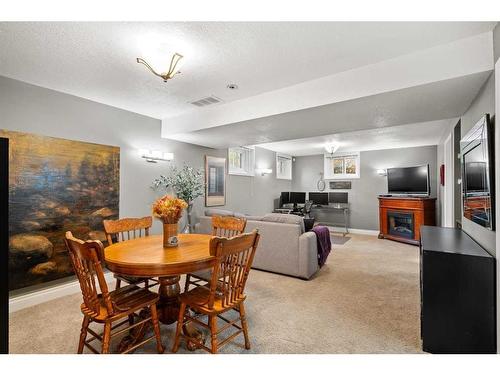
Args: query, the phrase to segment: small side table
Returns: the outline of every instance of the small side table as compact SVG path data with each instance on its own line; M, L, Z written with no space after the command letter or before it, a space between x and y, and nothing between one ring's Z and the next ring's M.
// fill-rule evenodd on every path
M315 222L315 218L313 217L311 218L304 218L304 224L305 232L306 232L310 231L313 227Z

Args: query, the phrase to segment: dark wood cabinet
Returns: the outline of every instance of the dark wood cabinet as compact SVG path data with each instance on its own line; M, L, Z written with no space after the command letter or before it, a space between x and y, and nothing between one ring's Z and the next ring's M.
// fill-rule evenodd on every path
M436 198L422 197L379 196L379 227L380 225L379 237L407 243L415 245L419 245L420 241L420 225L435 225L435 204Z
M495 258L459 229L421 226L420 262L421 318L421 335L424 351L432 353L496 353L496 275Z

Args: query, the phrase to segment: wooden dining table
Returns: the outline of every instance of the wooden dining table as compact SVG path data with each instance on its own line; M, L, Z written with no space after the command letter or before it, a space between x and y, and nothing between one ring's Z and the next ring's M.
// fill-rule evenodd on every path
M152 235L115 243L103 249L107 268L116 274L141 278L158 277L160 282L159 291L160 299L157 306L160 321L165 324L171 324L177 321L179 311L180 275L211 268L215 262L215 257L209 254L209 243L212 236L205 234L178 234L179 243L177 247L163 248L163 235ZM195 336L201 339L201 334L193 329L184 332L191 336Z

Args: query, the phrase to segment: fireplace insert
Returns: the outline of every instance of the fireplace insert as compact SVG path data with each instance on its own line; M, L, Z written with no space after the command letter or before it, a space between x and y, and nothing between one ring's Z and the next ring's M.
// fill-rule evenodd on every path
M388 231L390 235L406 238L413 239L414 237L414 220L413 213L399 212L393 212L389 211L387 214L388 220Z

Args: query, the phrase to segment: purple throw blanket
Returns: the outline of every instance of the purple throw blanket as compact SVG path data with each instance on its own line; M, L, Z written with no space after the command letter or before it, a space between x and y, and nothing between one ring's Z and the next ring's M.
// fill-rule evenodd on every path
M314 226L311 231L315 233L317 238L317 248L318 263L321 268L324 265L331 250L331 244L330 233L328 227L324 226Z

